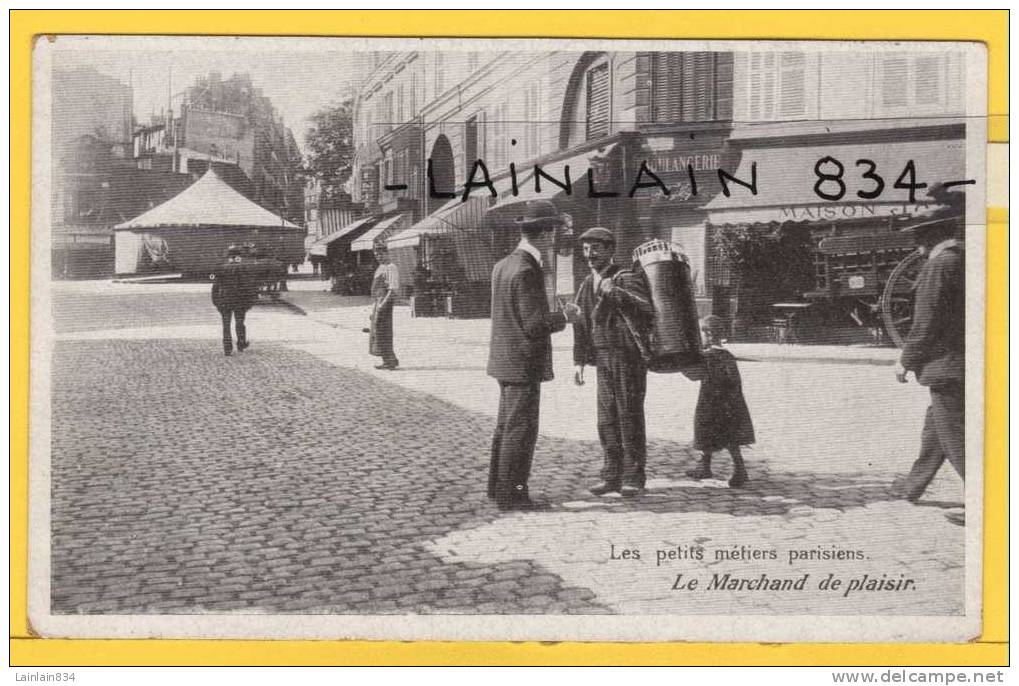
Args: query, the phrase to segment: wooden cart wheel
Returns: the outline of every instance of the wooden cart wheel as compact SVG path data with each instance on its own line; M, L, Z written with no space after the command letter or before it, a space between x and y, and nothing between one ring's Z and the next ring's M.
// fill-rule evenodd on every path
M880 301L881 315L887 332L897 347L902 348L911 326L913 316L914 290L917 277L924 258L917 250L907 256L897 265L888 278Z

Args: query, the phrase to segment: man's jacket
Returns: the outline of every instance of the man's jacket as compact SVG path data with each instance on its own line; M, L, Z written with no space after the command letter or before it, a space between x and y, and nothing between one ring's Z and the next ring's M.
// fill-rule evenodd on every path
M611 279L614 287L608 294L595 293L593 275L589 274L581 284L575 300L583 312L583 317L574 326L574 364L595 364L595 350L600 349L613 349L642 358L647 357L647 345L643 340L650 328L654 312L645 278L642 273L622 269L611 263L601 274L602 278Z
M562 312L550 312L545 293L544 279L539 263L526 251L518 248L495 265L492 277L492 301L490 350L487 373L500 381L514 383L530 383L553 379L551 333L565 329L566 317Z
M920 384L932 387L959 385L964 381L965 355L965 252L959 244L945 248L926 262L920 270L915 288L914 311L912 325L903 347L901 363L904 368L915 372Z
M212 299L214 305L220 309L231 309L250 308L257 298L258 283L252 271L252 265L243 262L231 261L217 266L213 272Z

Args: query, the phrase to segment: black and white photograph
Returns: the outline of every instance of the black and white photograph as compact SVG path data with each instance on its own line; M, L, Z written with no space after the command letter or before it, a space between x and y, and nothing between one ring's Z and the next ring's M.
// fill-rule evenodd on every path
M35 44L33 70L29 620L44 637L291 638L402 640L963 642L980 635L982 586L987 53L976 43L330 38L55 35Z

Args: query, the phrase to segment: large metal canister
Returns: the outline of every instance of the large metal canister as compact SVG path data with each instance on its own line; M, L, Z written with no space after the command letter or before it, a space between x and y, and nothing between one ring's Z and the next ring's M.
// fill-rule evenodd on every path
M633 252L634 261L639 262L646 276L654 309L654 319L650 345L653 358L649 367L653 372L674 372L702 363L701 350L702 346L697 312L689 266L685 254L675 245L655 239L639 245Z

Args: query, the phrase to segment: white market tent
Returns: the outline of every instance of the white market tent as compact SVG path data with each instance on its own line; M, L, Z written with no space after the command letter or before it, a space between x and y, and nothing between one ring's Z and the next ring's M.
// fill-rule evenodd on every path
M178 271L200 273L219 262L226 247L231 243L250 242L278 253L282 259L289 259L292 253L303 257L303 241L304 229L286 220L245 197L224 181L210 168L200 179L176 196L132 219L115 226L116 246L116 273L121 274L137 273L143 265L146 253L153 258L153 246Z

